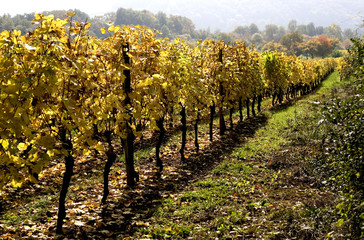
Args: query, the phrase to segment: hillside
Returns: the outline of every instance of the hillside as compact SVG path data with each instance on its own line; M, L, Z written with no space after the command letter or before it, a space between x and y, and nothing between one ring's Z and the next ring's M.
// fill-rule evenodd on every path
M234 0L227 2L216 0L204 0L200 1L186 0L181 5L179 1L174 0L170 1L165 0L159 1L154 0L150 1L139 0L131 1L124 1L120 1L119 7L131 8L138 10L146 9L154 12L163 11L169 14L175 14L185 16L191 19L196 25L196 29L205 29L209 27L212 31L218 29L222 31L231 32L236 25L248 25L253 22L263 29L266 24L273 24L286 26L291 19L296 19L299 24L306 24L313 22L317 25L327 26L331 24L337 24L343 28L356 28L361 23L364 9L364 3L361 1L350 0L346 1L338 0L319 1L311 0L301 0L287 1L279 0L275 1L265 0L252 1L244 0Z

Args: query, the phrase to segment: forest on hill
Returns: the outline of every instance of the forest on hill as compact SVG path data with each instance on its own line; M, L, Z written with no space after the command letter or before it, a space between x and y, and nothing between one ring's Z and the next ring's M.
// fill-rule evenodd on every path
M194 43L199 39L205 40L208 39L223 40L226 42L243 41L248 45L253 45L259 50L276 50L291 54L323 57L332 54L332 56L341 56L339 50L347 49L351 44L350 39L355 33L355 29L347 28L343 29L338 25L332 24L327 27L317 26L312 22L306 25L300 23L293 19L289 23L286 27L273 24L267 24L264 29L260 29L257 24L253 23L249 25L238 25L230 32L222 32L218 30L211 32L210 29L196 29L195 24L192 20L186 17L174 15L168 15L162 12L154 14L147 10L138 11L131 9L120 8L115 12L107 13L101 16L97 16L91 17L86 13L76 9L71 11L77 12L74 20L82 22L91 22L91 26L89 30L90 34L102 39L109 36L101 33L100 28L108 28L111 24L118 25L143 25L161 32L160 37L172 39L179 38ZM32 25L31 21L34 17L34 13L30 13L21 15L11 16L6 14L0 17L0 31L16 29L21 31L24 34L32 31L36 26ZM57 10L53 11L44 12L45 15L53 14L57 18L65 19L66 10Z
M119 0L120 7L138 10L146 9L154 13L162 10L168 14L180 15L185 16L192 20L195 24L197 29L205 29L210 28L213 32L219 29L223 32L231 32L237 26L248 26L254 22L260 29L264 29L265 25L272 24L280 26L288 26L290 19L295 19L301 24L307 25L312 22L319 26L328 26L332 24L340 25L343 30L347 28L355 29L360 25L364 9L363 2L355 0L328 0L324 1L310 0L293 0L289 1L283 0L278 0L274 1L268 0L231 0L228 2L217 0L201 0L197 1L191 0L184 0L183 2L176 0L136 0L132 1L124 0Z

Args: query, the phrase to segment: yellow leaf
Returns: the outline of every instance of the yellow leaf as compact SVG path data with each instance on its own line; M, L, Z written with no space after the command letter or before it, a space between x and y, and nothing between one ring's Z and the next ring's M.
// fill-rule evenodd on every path
M87 29L91 26L91 22L87 22L89 23L85 24L85 29Z
M153 79L160 79L162 77L158 74L153 74Z
M104 27L100 29L101 33L104 34L105 34L106 30Z
M14 30L13 32L16 36L20 36L21 35L21 31L19 30Z
M66 15L67 17L71 17L76 15L76 12L67 12Z
M21 187L23 183L23 181L17 181L14 179L12 179L11 185L13 186L11 187L17 188Z
M165 82L162 84L162 88L165 89L167 88L168 84L169 83Z
M11 158L12 162L18 165L22 165L22 162L20 157L16 156L11 156Z
M146 86L153 84L152 83L152 79L151 78L147 78L144 83Z
M48 149L46 154L50 157L53 157L55 153L53 152L55 151L49 150Z
M1 37L5 38L9 38L10 34L9 31L6 30L1 33Z
M83 156L87 156L91 154L92 152L88 149L83 149Z
M114 26L110 26L108 29L108 32L112 32L116 29L115 28Z
M23 151L27 149L27 145L24 143L19 143L17 146L18 150Z
M1 140L2 142L1 143L5 151L6 150L7 150L9 146L9 141L7 140Z
M44 16L41 14L35 14L34 17L35 15L35 20L39 20Z
M48 20L53 20L54 19L54 15L52 14L47 16L44 18Z
M165 227L164 230L169 232L172 231L172 227Z
M98 143L95 147L96 150L99 151L105 151L104 147L101 142L98 142Z
M153 35L154 34L152 30L151 29L147 29L147 33L150 33L148 34Z

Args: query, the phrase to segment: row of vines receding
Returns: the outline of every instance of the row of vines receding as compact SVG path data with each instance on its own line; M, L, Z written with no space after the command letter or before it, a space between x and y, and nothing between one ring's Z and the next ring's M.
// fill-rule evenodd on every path
M242 121L242 106L252 109L246 113L255 115L255 104L260 112L262 99L272 96L272 105L309 93L336 67L336 59L315 59L307 60L277 52L260 53L241 42L230 44L220 41L205 40L191 46L178 39L173 41L158 38L157 33L143 26L126 27L113 26L100 30L110 36L103 41L88 34L89 23L80 23L72 20L73 14L69 14L66 20L36 14L33 23L38 26L33 32L23 35L18 31L4 31L0 35L0 187L10 183L15 187L20 187L25 181L36 182L41 171L52 160L64 157L65 169L59 203L57 233L62 233L62 226L66 215L65 202L75 163L75 156L88 155L94 150L107 156L104 175L104 195L101 202L106 203L110 170L117 157L113 139L121 139L125 155L125 168L128 186L134 186L139 178L134 166L134 142L142 138L146 131L157 133L156 162L160 172L164 169L159 153L165 132L166 124L175 120L180 114L182 128L181 161L186 161L184 150L186 144L187 118L194 124L196 136L195 147L198 152L198 123L204 119L210 119L210 137L212 141L212 127L215 111L219 114L221 136L225 133L224 111L239 109Z

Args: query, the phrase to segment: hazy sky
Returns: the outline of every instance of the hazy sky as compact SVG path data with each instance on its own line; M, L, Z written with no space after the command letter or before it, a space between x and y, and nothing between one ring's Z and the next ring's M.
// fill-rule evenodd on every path
M86 13L90 16L101 15L108 12L115 12L119 7L141 10L145 9L156 13L160 11L170 14L185 16L191 19L195 24L197 29L205 28L209 27L213 30L218 29L225 31L231 31L235 26L242 25L248 25L254 22L260 27L270 24L274 24L287 26L289 20L296 19L299 24L307 24L313 22L317 25L327 26L331 24L337 24L343 27L354 27L363 22L364 16L364 0L228 0L123 0L14 0L3 0L0 9L0 14L8 13L12 15L55 10L61 10L78 9Z
M78 9L89 14L89 15L102 14L107 12L116 11L118 7L122 5L120 0L59 0L53 1L55 0L2 0L0 11L1 14L8 13L12 15L27 13L36 12L49 11L53 10L74 9Z

